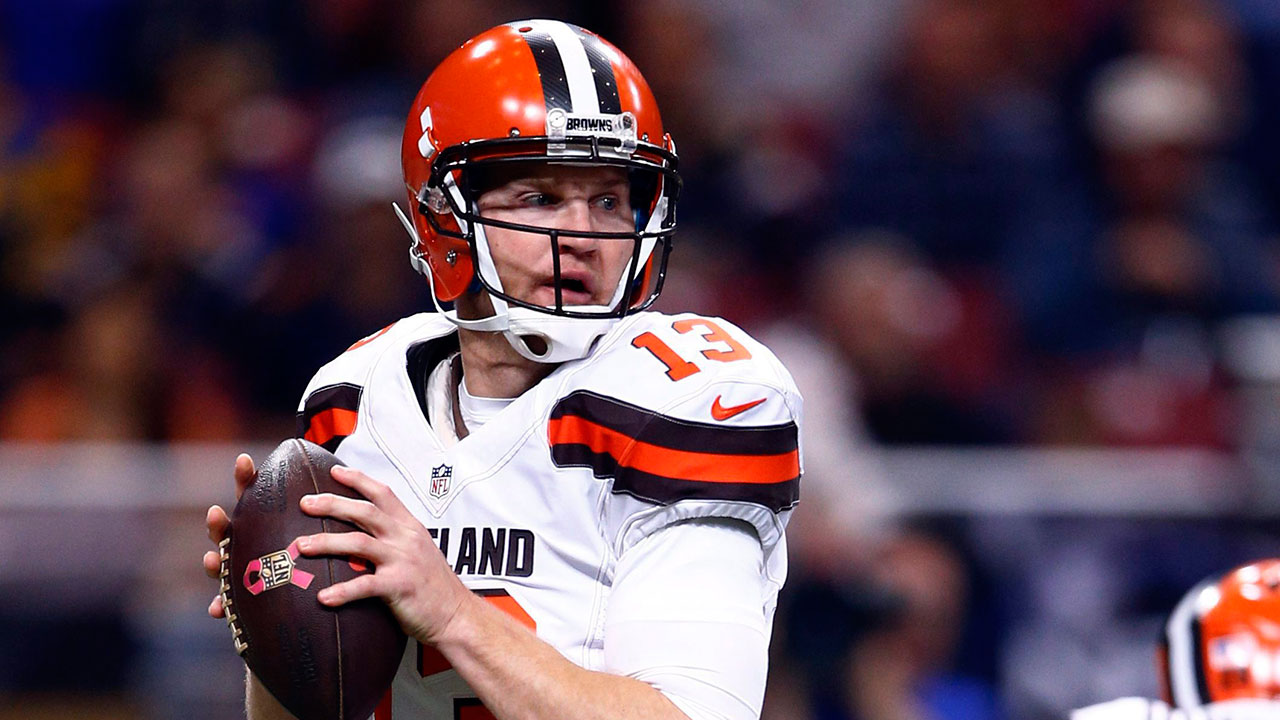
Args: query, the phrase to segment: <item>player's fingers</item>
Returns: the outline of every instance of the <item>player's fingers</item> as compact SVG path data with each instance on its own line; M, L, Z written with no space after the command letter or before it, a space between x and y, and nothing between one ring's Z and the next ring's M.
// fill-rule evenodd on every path
M331 476L340 483L356 490L376 506L397 520L403 522L412 519L412 515L388 486L355 469L344 466L335 465L331 471Z
M331 555L352 556L369 560L375 565L381 565L385 559L385 545L364 532L340 532L338 533L322 533L299 537L297 541L299 550L303 555L312 556Z
M327 493L305 495L300 502L300 506L304 513L314 516L330 517L351 522L373 535L381 536L387 533L391 526L389 519L379 508L369 502Z
M256 470L252 457L245 453L241 453L235 460L233 475L235 480L235 492L237 501L243 492L252 482L256 474Z
M216 551L207 551L203 557L203 564L206 574L211 578L217 579L219 577L221 568L221 555Z
M225 511L219 505L213 505L208 510L206 516L206 524L209 539L218 544L226 535L226 529L230 521Z
M221 595L215 595L208 608L208 612L210 616L217 619L221 619L224 617L224 613Z
M361 599L379 596L378 579L376 574L364 574L352 579L320 590L317 596L319 601L326 606L334 607L350 602Z

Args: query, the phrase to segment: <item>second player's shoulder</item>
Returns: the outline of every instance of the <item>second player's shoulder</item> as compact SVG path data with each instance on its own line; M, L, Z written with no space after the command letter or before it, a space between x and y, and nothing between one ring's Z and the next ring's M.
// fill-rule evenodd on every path
M1138 697L1127 697L1093 705L1072 711L1069 720L1168 720L1170 707L1161 702Z
M1136 697L1129 697L1098 704L1073 711L1069 720L1273 720L1280 717L1280 702L1263 699L1243 699L1224 701L1189 709L1172 708L1164 702Z
M799 419L800 396L790 375L769 348L726 319L688 313L676 315L648 312L629 317L602 340L601 348L582 367L574 383L588 390L692 420L760 425ZM753 405L749 414L742 406L765 397L766 401Z

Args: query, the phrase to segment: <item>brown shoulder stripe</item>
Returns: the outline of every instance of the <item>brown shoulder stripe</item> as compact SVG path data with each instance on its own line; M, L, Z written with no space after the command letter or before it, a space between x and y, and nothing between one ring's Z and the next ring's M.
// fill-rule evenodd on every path
M363 389L353 384L341 383L320 388L311 393L304 402L304 409L296 415L296 435L319 445L333 453L345 438L354 432L357 424L357 413Z

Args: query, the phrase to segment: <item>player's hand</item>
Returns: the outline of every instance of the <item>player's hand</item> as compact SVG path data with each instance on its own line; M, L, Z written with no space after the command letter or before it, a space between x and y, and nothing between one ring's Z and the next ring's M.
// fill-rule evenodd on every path
M230 521L228 514L223 508L215 504L209 508L206 514L206 525L208 536L216 547L225 537ZM236 458L233 473L235 484L235 496L237 501L244 491L253 481L256 475L255 465L251 457L243 453ZM218 579L220 571L221 557L217 549L204 553L203 560L204 569L209 578ZM213 618L224 618L221 595L216 593L207 611Z
M354 469L335 465L331 476L338 482L354 489L369 500L359 500L326 493L303 496L301 504L302 511L313 516L327 516L353 523L365 531L315 534L299 538L299 551L307 556L324 555L354 556L371 561L376 571L324 589L319 594L320 603L332 607L368 597L379 597L389 604L407 635L431 645L441 638L463 603L475 598L457 578L427 530L410 512L387 486Z

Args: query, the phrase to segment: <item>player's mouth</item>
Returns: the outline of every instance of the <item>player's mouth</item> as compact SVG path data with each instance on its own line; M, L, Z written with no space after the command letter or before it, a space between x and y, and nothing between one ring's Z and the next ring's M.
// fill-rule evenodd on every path
M598 304L595 298L595 283L589 273L580 271L562 273L560 280L561 299L564 306ZM549 307L554 307L556 302L556 286L554 278L549 278L539 286L537 292L539 304Z

